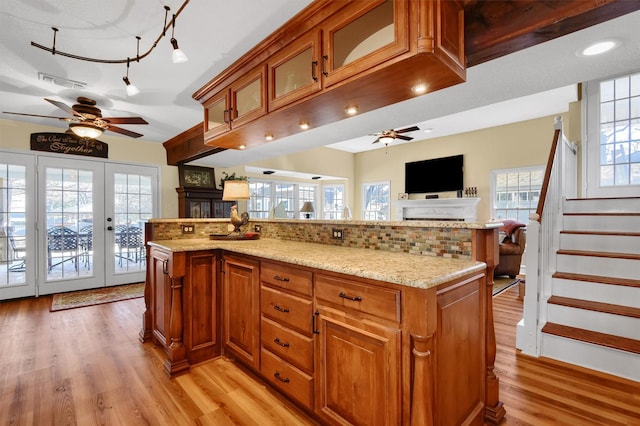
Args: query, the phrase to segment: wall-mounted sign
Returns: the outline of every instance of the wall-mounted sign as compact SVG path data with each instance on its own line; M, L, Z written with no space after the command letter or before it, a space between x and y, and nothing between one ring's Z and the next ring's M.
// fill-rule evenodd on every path
M108 144L94 139L87 139L81 138L73 134L63 133L32 133L30 141L31 150L84 156L104 158L108 158Z

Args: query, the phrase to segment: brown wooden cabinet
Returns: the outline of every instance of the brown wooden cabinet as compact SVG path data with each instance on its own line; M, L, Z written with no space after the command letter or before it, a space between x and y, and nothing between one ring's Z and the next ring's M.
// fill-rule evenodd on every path
M213 188L175 188L178 195L179 218L226 218L230 217L231 206L235 204L233 201L222 201L222 195L223 191Z
M365 2L318 0L192 95L204 106L204 144L219 148L244 149L264 143L267 135L280 138L300 132L299 123L306 122L316 127L347 118L344 108L356 106L360 114L415 97L412 86L422 84L431 92L463 82L465 78L464 45L464 17L462 0L373 0ZM249 101L250 106L242 108L241 98Z
M273 386L309 410L313 410L314 364L314 345L312 325L313 311L312 292L313 274L310 270L279 263L262 261L261 266L261 349L262 347L261 373Z
M316 414L326 422L345 424L390 425L402 424L401 409L401 335L400 324L396 321L400 316L400 291L377 287L370 284L316 273L317 340L316 387Z
M222 284L222 322L225 351L229 351L233 356L256 371L260 369L260 318L259 293L260 289L259 280L259 261L253 258L237 255L225 254L223 267L224 277Z
M235 80L229 87L214 93L203 105L205 109L205 139L210 139L262 116L267 113L267 87L265 67L262 65Z
M220 353L221 346L219 340L219 311L218 307L219 291L218 283L219 257L218 251L201 251L174 253L151 246L148 267L147 283L151 291L152 340L163 347L168 356L165 362L165 371L172 376L189 369L189 365L213 358Z

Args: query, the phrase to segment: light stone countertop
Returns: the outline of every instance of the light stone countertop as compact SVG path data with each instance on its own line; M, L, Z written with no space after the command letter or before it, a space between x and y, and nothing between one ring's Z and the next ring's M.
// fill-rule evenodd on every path
M262 223L277 223L326 225L337 226L359 225L374 226L393 227L397 226L410 228L415 227L421 228L425 227L438 228L473 229L491 229L501 227L503 222L476 222L424 220L386 221L341 220L295 219L250 219L249 223L255 222ZM229 223L229 218L158 218L147 220L151 223L206 223L210 222Z
M484 263L471 260L453 259L439 257L389 252L368 249L350 248L321 244L269 239L231 241L203 239L150 240L149 245L175 252L221 249L237 253L340 273L424 289L432 287L473 272L481 272L486 268Z

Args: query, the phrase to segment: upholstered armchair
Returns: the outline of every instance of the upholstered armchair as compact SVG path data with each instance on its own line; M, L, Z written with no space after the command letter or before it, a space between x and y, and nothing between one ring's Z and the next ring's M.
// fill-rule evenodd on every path
M514 279L519 273L526 242L526 229L524 224L509 220L503 222L504 226L500 228L502 238L499 244L499 263L494 272L494 276L507 275Z

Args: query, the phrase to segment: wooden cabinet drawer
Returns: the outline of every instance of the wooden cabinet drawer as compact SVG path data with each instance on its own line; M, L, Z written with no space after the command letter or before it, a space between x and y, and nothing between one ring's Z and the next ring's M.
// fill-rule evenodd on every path
M384 288L339 278L316 274L316 280L315 295L318 300L376 316L382 318L398 322L401 322L400 313L400 290Z
M304 336L263 317L261 324L261 337L262 347L267 349L292 364L308 373L313 373L313 341L311 337Z
M261 281L267 284L307 296L312 296L312 272L298 268L267 262L261 263Z
M308 409L312 409L312 404L313 378L278 357L267 350L263 348L261 355L261 373L266 380L276 388L301 404Z
M310 336L312 332L312 312L313 308L312 301L291 295L262 285L261 290L261 311L263 315L292 329L306 335Z

